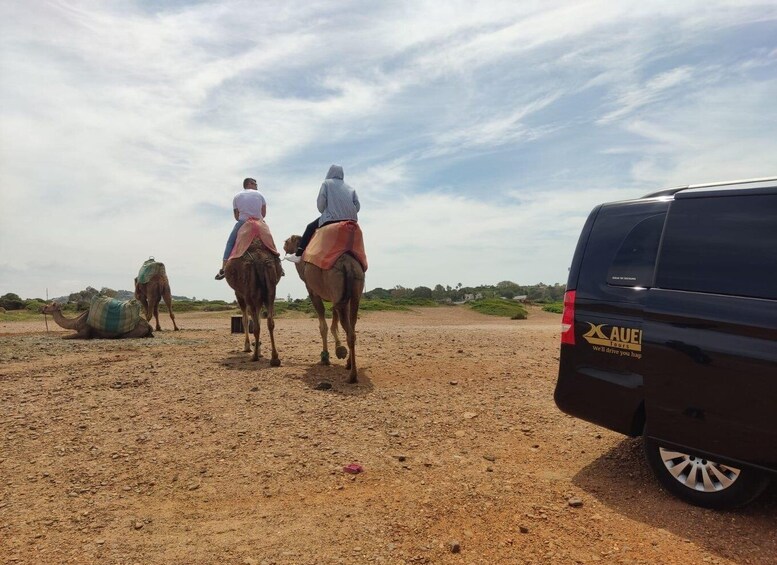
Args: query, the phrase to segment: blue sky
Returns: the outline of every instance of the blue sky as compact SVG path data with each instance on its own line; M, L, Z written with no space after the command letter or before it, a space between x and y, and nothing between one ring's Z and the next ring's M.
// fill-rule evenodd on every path
M166 263L174 295L233 299L227 283L213 280L232 221L231 200L245 176L255 177L268 202L268 220L278 245L316 217L315 198L330 163L339 163L362 200L361 222L370 263L366 288L426 285L564 282L579 231L590 209L602 201L631 198L668 186L777 175L777 3L748 1L618 2L359 2L13 1L0 1L0 294L13 291L24 297L59 296L90 286L129 289L142 262L151 255ZM292 268L277 289L280 296L304 297L305 291Z

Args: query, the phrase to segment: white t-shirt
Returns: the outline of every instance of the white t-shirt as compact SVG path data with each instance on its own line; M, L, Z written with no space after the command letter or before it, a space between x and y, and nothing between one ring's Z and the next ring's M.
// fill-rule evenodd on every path
M263 219L262 209L266 204L264 197L258 190L250 189L244 189L233 198L233 209L237 209L239 213L238 220L246 220L250 217Z

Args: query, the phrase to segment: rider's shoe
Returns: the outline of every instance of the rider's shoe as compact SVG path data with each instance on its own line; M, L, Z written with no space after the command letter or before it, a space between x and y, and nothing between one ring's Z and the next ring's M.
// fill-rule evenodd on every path
M297 255L285 255L284 259L296 264L300 263L302 259L301 256Z
M223 269L220 269L215 277L214 276L215 280L221 280L225 278L225 273Z

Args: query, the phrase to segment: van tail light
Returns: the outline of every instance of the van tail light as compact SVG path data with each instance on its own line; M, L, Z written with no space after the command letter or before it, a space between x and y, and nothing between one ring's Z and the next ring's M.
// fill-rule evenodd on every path
M576 291L573 290L565 292L563 304L562 323L561 343L566 344L575 345L574 323L575 319L575 301Z

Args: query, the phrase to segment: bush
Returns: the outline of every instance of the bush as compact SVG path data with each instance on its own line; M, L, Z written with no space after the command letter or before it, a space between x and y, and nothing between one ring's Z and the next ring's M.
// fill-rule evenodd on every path
M366 312L371 311L406 311L410 309L407 306L393 302L382 300L376 300L365 299L361 300L359 309Z
M560 314L562 314L563 310L563 302L554 302L544 305L542 308L543 311Z
M510 301L498 299L484 299L470 303L470 307L477 312L488 315L509 317L512 319L526 319L527 315L527 311L521 304Z
M25 309L31 312L36 313L40 313L42 309L45 305L46 302L35 299L25 301Z
M8 310L21 310L25 308L25 304L23 300L17 295L13 293L8 293L0 297L0 306Z

